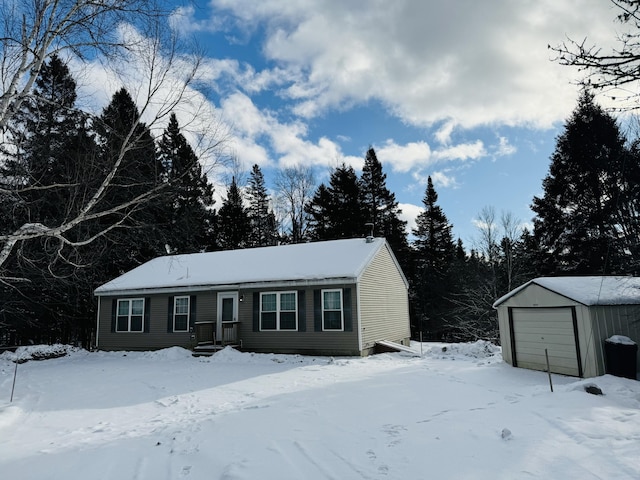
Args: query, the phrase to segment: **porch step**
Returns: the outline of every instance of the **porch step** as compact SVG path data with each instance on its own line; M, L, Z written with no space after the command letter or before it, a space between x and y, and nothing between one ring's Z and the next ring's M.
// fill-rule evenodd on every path
M229 344L225 345L215 344L210 343L210 344L199 345L193 348L192 354L194 357L207 356L211 356L217 352L229 346L237 349L238 345Z

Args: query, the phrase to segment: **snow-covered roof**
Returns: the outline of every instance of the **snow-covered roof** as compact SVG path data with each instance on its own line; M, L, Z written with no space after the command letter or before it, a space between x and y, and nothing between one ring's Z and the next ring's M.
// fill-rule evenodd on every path
M533 279L508 293L494 303L494 308L530 285L535 284L587 306L596 305L625 305L640 304L640 277L620 276L569 276L565 277L541 277Z
M267 247L158 257L106 283L95 290L95 295L109 295L134 292L186 288L196 289L213 286L281 282L310 283L330 280L355 281L375 255L387 242L382 238L375 238L368 242L365 238L350 239Z

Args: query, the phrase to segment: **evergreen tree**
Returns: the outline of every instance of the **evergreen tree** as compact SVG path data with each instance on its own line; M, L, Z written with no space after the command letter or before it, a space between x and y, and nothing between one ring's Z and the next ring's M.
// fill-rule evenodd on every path
M158 144L158 156L166 173L169 186L164 194L168 204L169 225L170 233L167 244L171 253L191 253L210 250L215 250L215 211L213 207L215 202L213 198L214 188L203 171L197 156L181 132L175 114L171 114L169 122Z
M620 237L616 227L615 213L621 184L622 162L625 158L625 141L614 118L596 104L591 93L583 91L575 110L565 125L563 133L558 137L548 174L543 181L544 196L534 198L532 208L536 215L534 222L534 231L543 251L549 252L547 262L554 269L549 273L595 274L616 273L624 269L624 252L620 245Z
M367 222L373 225L373 234L385 237L392 248L402 267L406 270L409 264L408 257L408 246L406 232L406 222L401 220L399 216L402 212L399 208L394 193L390 192L386 185L386 176L373 148L369 148L366 154L362 173L359 181L362 204L366 212Z
M78 199L86 198L88 186L87 178L91 176L96 146L86 127L86 118L76 108L76 84L67 66L54 54L42 68L35 83L34 96L23 102L10 127L9 136L14 148L3 153L9 157L0 169L0 176L7 182L20 187L2 195L2 228L11 231L27 222L55 227L77 214L81 203ZM62 342L81 341L87 346L94 315L90 269L77 267L91 264L91 257L81 248L72 248L51 239L42 238L23 242L6 264L13 278L21 279L18 296L15 287L3 281L0 287L0 315L12 333L12 342Z
M248 210L244 205L242 195L234 177L228 189L227 197L223 202L223 204L218 213L218 243L220 248L224 250L228 250L244 248L248 245L248 241L251 230L250 220Z
M149 129L140 119L139 111L127 90L122 88L113 95L112 99L93 126L100 141L100 161L104 174L96 178L102 178L120 161L119 167L110 185L105 191L105 200L101 210L108 213L110 208L132 203L130 208L121 209L100 218L93 227L99 231L114 225L120 227L111 230L94 248L104 248L104 254L101 260L106 278L112 278L129 270L135 266L158 256L166 254L166 246L170 241L172 233L170 229L171 210L167 208L167 197L160 195L167 186L167 175L157 154L154 140Z
M263 174L259 166L256 163L252 168L249 180L248 194L249 200L249 214L251 229L248 245L254 247L276 245L278 236L275 216L269 205L269 197L267 191Z
M344 164L336 168L331 175L328 189L329 197L326 214L330 221L326 228L327 239L354 238L363 237L369 233L366 226L367 221L365 210L361 202L360 188L357 176L352 167Z
M415 271L413 285L415 293L417 315L420 323L419 327L422 332L426 334L428 339L442 340L446 332L446 327L451 321L450 314L452 306L450 294L453 289L453 281L451 275L451 268L456 256L456 247L452 237L451 226L446 216L437 202L438 197L430 176L423 200L424 210L416 217L416 227L413 231L415 255Z
M317 189L312 199L305 207L305 211L309 217L309 238L315 241L330 240L329 233L331 226L331 219L329 215L330 210L331 194L323 182Z

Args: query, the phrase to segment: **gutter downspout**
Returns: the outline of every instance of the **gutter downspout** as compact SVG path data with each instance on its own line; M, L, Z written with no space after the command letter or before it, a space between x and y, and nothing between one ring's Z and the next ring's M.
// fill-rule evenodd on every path
M358 342L360 354L362 357L363 347L363 333L362 329L361 308L360 281L360 278L356 278L356 286L355 290L357 298L357 318L358 338Z

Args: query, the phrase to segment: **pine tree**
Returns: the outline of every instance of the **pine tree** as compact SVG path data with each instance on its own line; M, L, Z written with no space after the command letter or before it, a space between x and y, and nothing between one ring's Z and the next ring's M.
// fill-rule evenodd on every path
M105 173L110 171L117 162L121 162L113 181L105 192L105 201L102 205L103 211L109 211L109 208L133 202L129 209L120 209L112 214L99 219L94 227L99 231L111 225L119 225L100 240L95 249L104 248L104 255L101 260L106 275L112 278L129 270L135 266L165 253L172 234L169 224L171 217L166 198L160 194L167 186L167 175L156 151L156 145L149 129L140 119L140 114L128 91L123 88L114 94L111 100L94 126L100 141L100 157L101 167ZM142 202L134 201L139 198L145 198Z
M254 247L263 246L276 245L278 236L275 216L269 205L269 195L268 195L263 174L259 166L255 163L250 174L248 191L249 203L249 214L251 229L248 245Z
M203 171L197 156L181 132L175 114L171 114L169 122L158 144L158 155L169 184L168 188L164 194L170 214L168 223L170 232L167 244L171 253L191 253L210 250L215 250L215 211L213 207L215 202L213 198L214 188Z
M223 202L223 204L218 213L218 243L220 248L224 250L230 250L248 247L248 241L251 230L250 220L248 211L244 204L242 195L234 177L228 189L227 197Z
M331 227L331 219L329 215L331 198L331 194L325 184L321 184L317 189L312 199L305 207L305 211L309 217L309 238L314 241L330 240L329 234Z
M454 290L451 274L451 268L456 256L456 248L452 236L450 223L441 208L437 203L438 197L430 176L423 200L424 210L416 217L416 227L413 231L415 255L415 273L413 277L413 286L415 293L417 312L420 324L420 330L425 333L428 339L442 340L446 332L446 326L451 323L451 314L452 305L449 294Z
M386 185L386 176L373 148L369 148L366 154L363 168L359 183L361 195L361 201L366 212L367 222L372 224L373 234L385 237L392 248L402 267L406 270L408 266L408 247L406 231L406 222L401 220L399 216L402 212L399 208L394 193L390 192Z
M2 225L10 231L27 222L38 223L53 227L60 225L70 217L76 215L89 189L87 180L95 167L94 158L96 146L86 127L86 117L76 109L76 84L68 67L54 54L42 68L35 84L34 95L22 103L20 111L16 113L8 135L14 146L0 171L0 177L21 187L12 189L11 194L2 195ZM41 238L23 242L6 264L14 277L22 279L19 297L12 286L2 281L0 288L0 313L13 333L15 342L61 342L82 341L86 346L94 316L90 267L92 257L83 248L73 248L50 239ZM72 230L68 238L74 239Z
M327 235L329 239L352 238L363 237L368 234L366 213L361 201L360 186L354 169L350 166L343 164L331 174L328 190L329 196L329 203L327 207L327 215L330 220L327 230Z
M577 106L557 140L548 174L543 181L544 196L534 197L532 209L536 214L534 221L534 233L544 251L549 252L548 263L554 267L552 273L595 274L615 273L624 268L624 254L619 244L619 237L615 224L616 204L621 183L622 162L625 157L625 141L614 118L596 104L591 93L584 91L581 95Z

